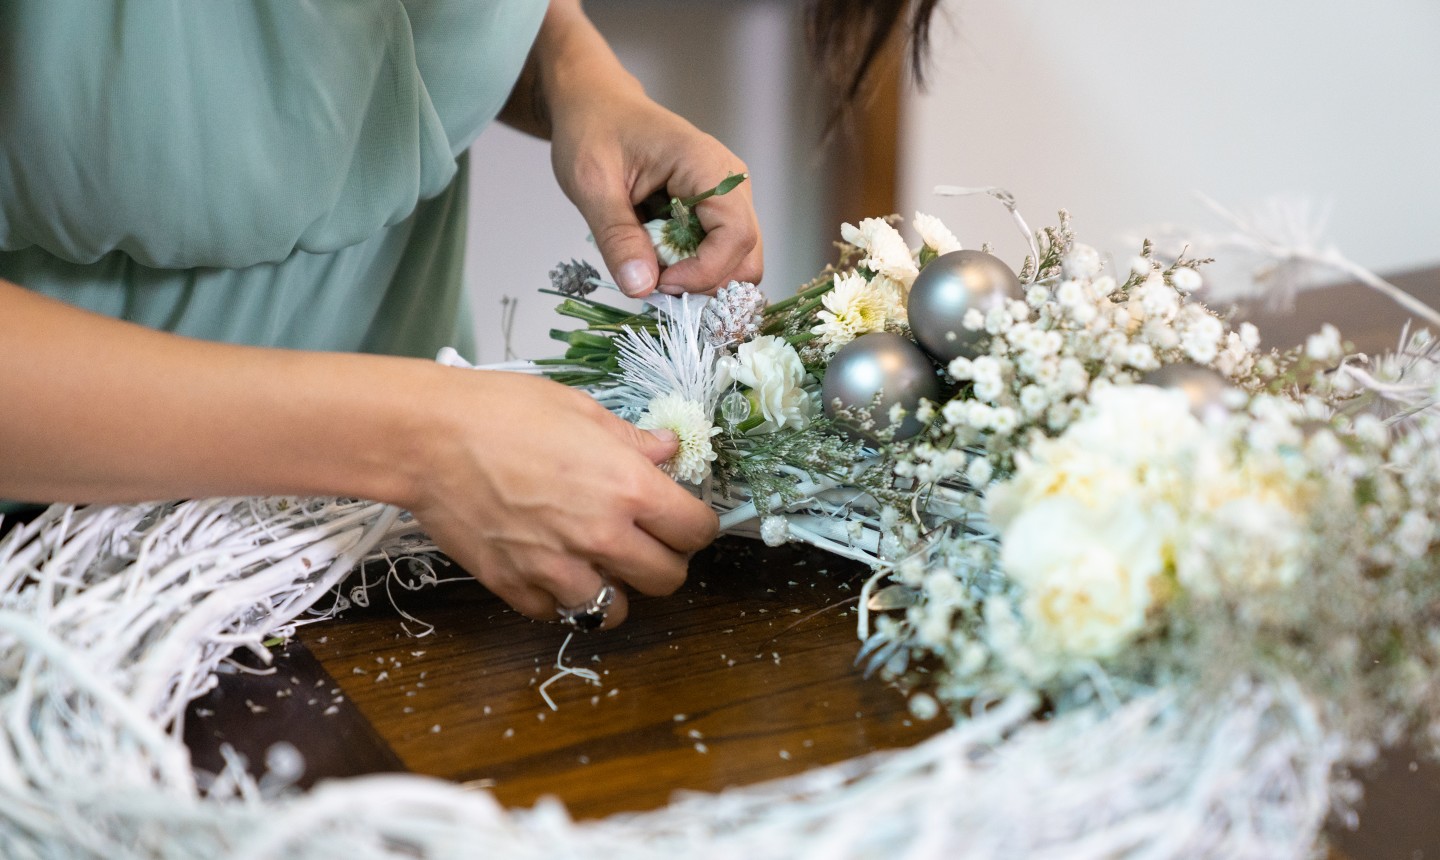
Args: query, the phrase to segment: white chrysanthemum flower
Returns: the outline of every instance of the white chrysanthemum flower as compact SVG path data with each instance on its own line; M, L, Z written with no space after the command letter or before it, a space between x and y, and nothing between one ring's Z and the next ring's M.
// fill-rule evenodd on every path
M664 470L678 480L694 484L702 482L710 473L710 463L718 457L710 439L721 431L714 425L704 406L679 394L668 394L653 399L635 424L644 430L667 429L675 433L679 441L678 451L663 465Z
M669 219L656 219L648 222L644 225L654 247L658 258L663 265L669 266L696 255L696 249L683 247L676 244L667 236L666 229Z
M831 354L860 335L884 330L891 310L890 298L873 289L861 274L854 272L846 274L836 274L834 279L835 287L821 298L823 309L817 314L821 322L811 329L824 344L827 353Z
M908 287L884 274L877 274L870 282L871 289L877 293L884 306L887 324L908 324L908 316L906 306Z
M937 217L917 212L913 221L912 225L921 238L924 246L930 248L937 256L964 249L962 245L949 228Z
M898 282L907 290L919 272L909 248L901 234L885 220L878 218L866 218L857 226L846 223L842 225L841 232L845 241L866 252L860 263L873 272L884 275Z
M739 346L734 356L723 357L719 362L720 384L723 388L733 381L748 388L764 420L748 433L768 433L784 428L804 429L813 417L814 402L803 386L806 376L805 369L796 349L782 338L771 335L762 335Z

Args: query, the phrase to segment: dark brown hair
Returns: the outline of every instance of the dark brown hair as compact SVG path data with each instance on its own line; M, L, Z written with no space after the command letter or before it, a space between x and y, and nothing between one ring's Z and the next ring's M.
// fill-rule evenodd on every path
M917 85L923 86L929 46L930 22L941 0L808 0L806 7L806 32L813 60L832 90L834 107L829 124L833 126L864 92L868 76L899 24L904 23L911 74Z

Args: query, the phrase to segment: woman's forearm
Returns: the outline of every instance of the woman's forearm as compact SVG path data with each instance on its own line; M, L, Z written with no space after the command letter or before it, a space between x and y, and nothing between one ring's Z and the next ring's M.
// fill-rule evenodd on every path
M637 80L626 71L602 36L584 13L578 0L552 0L522 73L499 117L503 122L534 136L549 139L553 129L552 120L557 110L564 110L575 101L593 98L596 88L622 90L643 97L643 89Z
M431 366L422 361L232 346L191 340L84 312L0 281L0 475L0 498L40 501L97 502L246 494L304 494L351 495L402 503L415 495L405 465L418 414L393 401L393 392L422 390Z

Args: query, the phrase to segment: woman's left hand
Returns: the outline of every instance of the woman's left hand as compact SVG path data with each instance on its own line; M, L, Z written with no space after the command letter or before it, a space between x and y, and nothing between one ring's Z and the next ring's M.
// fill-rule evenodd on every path
M706 234L695 255L661 271L652 243L634 208L657 189L682 198L704 193L732 173L746 173L745 164L717 140L648 98L639 83L625 71L575 0L553 0L524 74L504 118L521 128L551 137L552 162L559 184L584 217L616 282L627 295L644 296L654 291L711 293L731 280L759 282L763 273L762 243L748 181L725 195L708 198L695 208Z

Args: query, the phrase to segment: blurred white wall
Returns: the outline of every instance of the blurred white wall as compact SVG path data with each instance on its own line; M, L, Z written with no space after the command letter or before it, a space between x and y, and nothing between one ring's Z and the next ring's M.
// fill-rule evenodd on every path
M989 239L1006 259L1019 264L1022 245L1001 207L983 198L939 199L930 194L935 184L998 185L1013 191L1032 227L1051 223L1059 207L1069 208L1082 239L1114 254L1133 251L1125 236L1166 221L1214 230L1221 224L1196 202L1192 192L1201 191L1229 207L1245 207L1277 194L1306 196L1332 205L1327 238L1351 259L1376 271L1397 271L1440 262L1440 8L1436 0L1380 0L1364 4L1336 1L1213 0L1203 3L1158 3L1151 0L947 0L934 32L935 72L929 93L906 100L902 135L901 211L924 210L942 217L970 247Z
M830 225L821 225L826 167L819 152L820 104L805 68L797 11L793 0L590 0L587 12L652 97L718 138L747 163L765 242L766 275L762 285L772 295L787 295L817 272L831 256ZM548 284L547 272L558 262L577 256L605 269L597 251L587 241L588 227L556 187L550 167L548 145L498 126L486 131L472 150L472 189L467 274L479 338L479 361L492 362L504 358L500 326L502 297L518 298L513 344L520 357L535 358L557 354L561 345L547 339L549 328L576 326L553 312L554 298L535 292ZM625 300L617 293L608 293L618 304Z
M1134 236L1162 222L1218 231L1222 226L1192 196L1198 190L1231 207L1245 207L1280 193L1332 204L1327 238L1356 262L1384 273L1440 263L1440 0L1379 0L1375 2L1235 0L1174 4L1127 0L946 0L934 30L934 69L928 94L908 96L902 107L899 211L939 214L972 248L987 240L1017 266L1023 253L1020 238L999 205L983 198L941 199L930 194L935 184L1000 185L1014 192L1033 227L1053 222L1055 210L1068 207L1083 239L1111 253L1129 254ZM819 101L804 65L795 0L590 0L587 10L652 96L721 139L749 163L766 246L766 290L775 296L787 294L829 260L836 226L828 223L827 186L847 178L827 175L819 144ZM601 262L586 240L587 228L553 184L546 145L498 127L486 132L474 149L469 272L483 362L502 359L501 298L518 298L514 344L522 358L556 354L548 329L566 325L539 290L554 263L574 256Z

